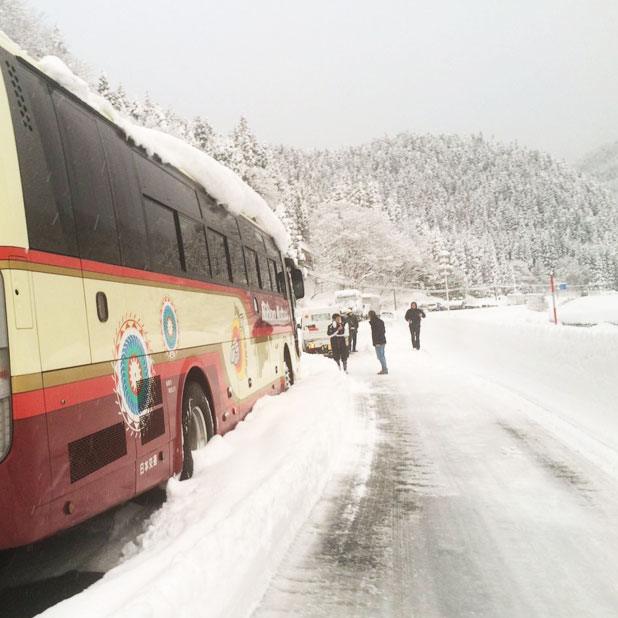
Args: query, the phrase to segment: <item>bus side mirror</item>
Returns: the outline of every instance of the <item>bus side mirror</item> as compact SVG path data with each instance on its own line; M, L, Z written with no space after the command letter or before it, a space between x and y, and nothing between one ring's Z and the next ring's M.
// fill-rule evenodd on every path
M303 276L301 270L297 268L291 269L291 274L292 284L294 295L296 299L302 299L305 295Z

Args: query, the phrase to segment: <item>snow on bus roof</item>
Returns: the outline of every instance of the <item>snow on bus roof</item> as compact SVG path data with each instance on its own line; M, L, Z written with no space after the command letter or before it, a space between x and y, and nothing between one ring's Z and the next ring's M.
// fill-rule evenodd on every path
M47 56L38 61L32 59L3 33L0 30L0 44L36 67L116 125L151 157L156 154L162 161L175 167L201 185L212 198L234 215L243 215L253 220L273 237L278 248L285 253L289 245L289 236L281 221L261 196L250 187L235 173L202 151L173 136L160 131L139 126L115 109L107 99L91 91L87 83L75 74L57 56Z

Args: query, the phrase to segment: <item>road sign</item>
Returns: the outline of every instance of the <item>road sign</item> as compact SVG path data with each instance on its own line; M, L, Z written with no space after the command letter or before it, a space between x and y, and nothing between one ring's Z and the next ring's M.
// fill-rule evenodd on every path
M567 284L565 283L562 283L558 284L558 289L561 290L566 290L567 288Z

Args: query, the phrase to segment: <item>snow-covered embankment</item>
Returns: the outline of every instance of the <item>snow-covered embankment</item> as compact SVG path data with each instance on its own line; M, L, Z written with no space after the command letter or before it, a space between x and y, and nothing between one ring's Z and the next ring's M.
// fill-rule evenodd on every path
M46 618L81 616L122 618L221 616L244 616L259 601L273 571L321 493L325 483L345 451L362 429L356 422L352 409L351 380L338 373L333 362L323 358L304 357L300 378L291 390L279 396L261 399L245 421L224 437L217 436L202 452L195 453L195 476L187 482L169 481L167 502L153 517L148 528L134 546L126 549L127 559L84 592L46 611Z

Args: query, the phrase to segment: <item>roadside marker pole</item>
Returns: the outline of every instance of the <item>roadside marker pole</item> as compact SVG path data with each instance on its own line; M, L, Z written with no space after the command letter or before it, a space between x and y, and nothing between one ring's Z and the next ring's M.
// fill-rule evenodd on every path
M552 296L553 308L554 322L556 326L558 324L557 319L556 303L555 294L555 288L554 277L553 273L554 272L550 273L551 288Z

